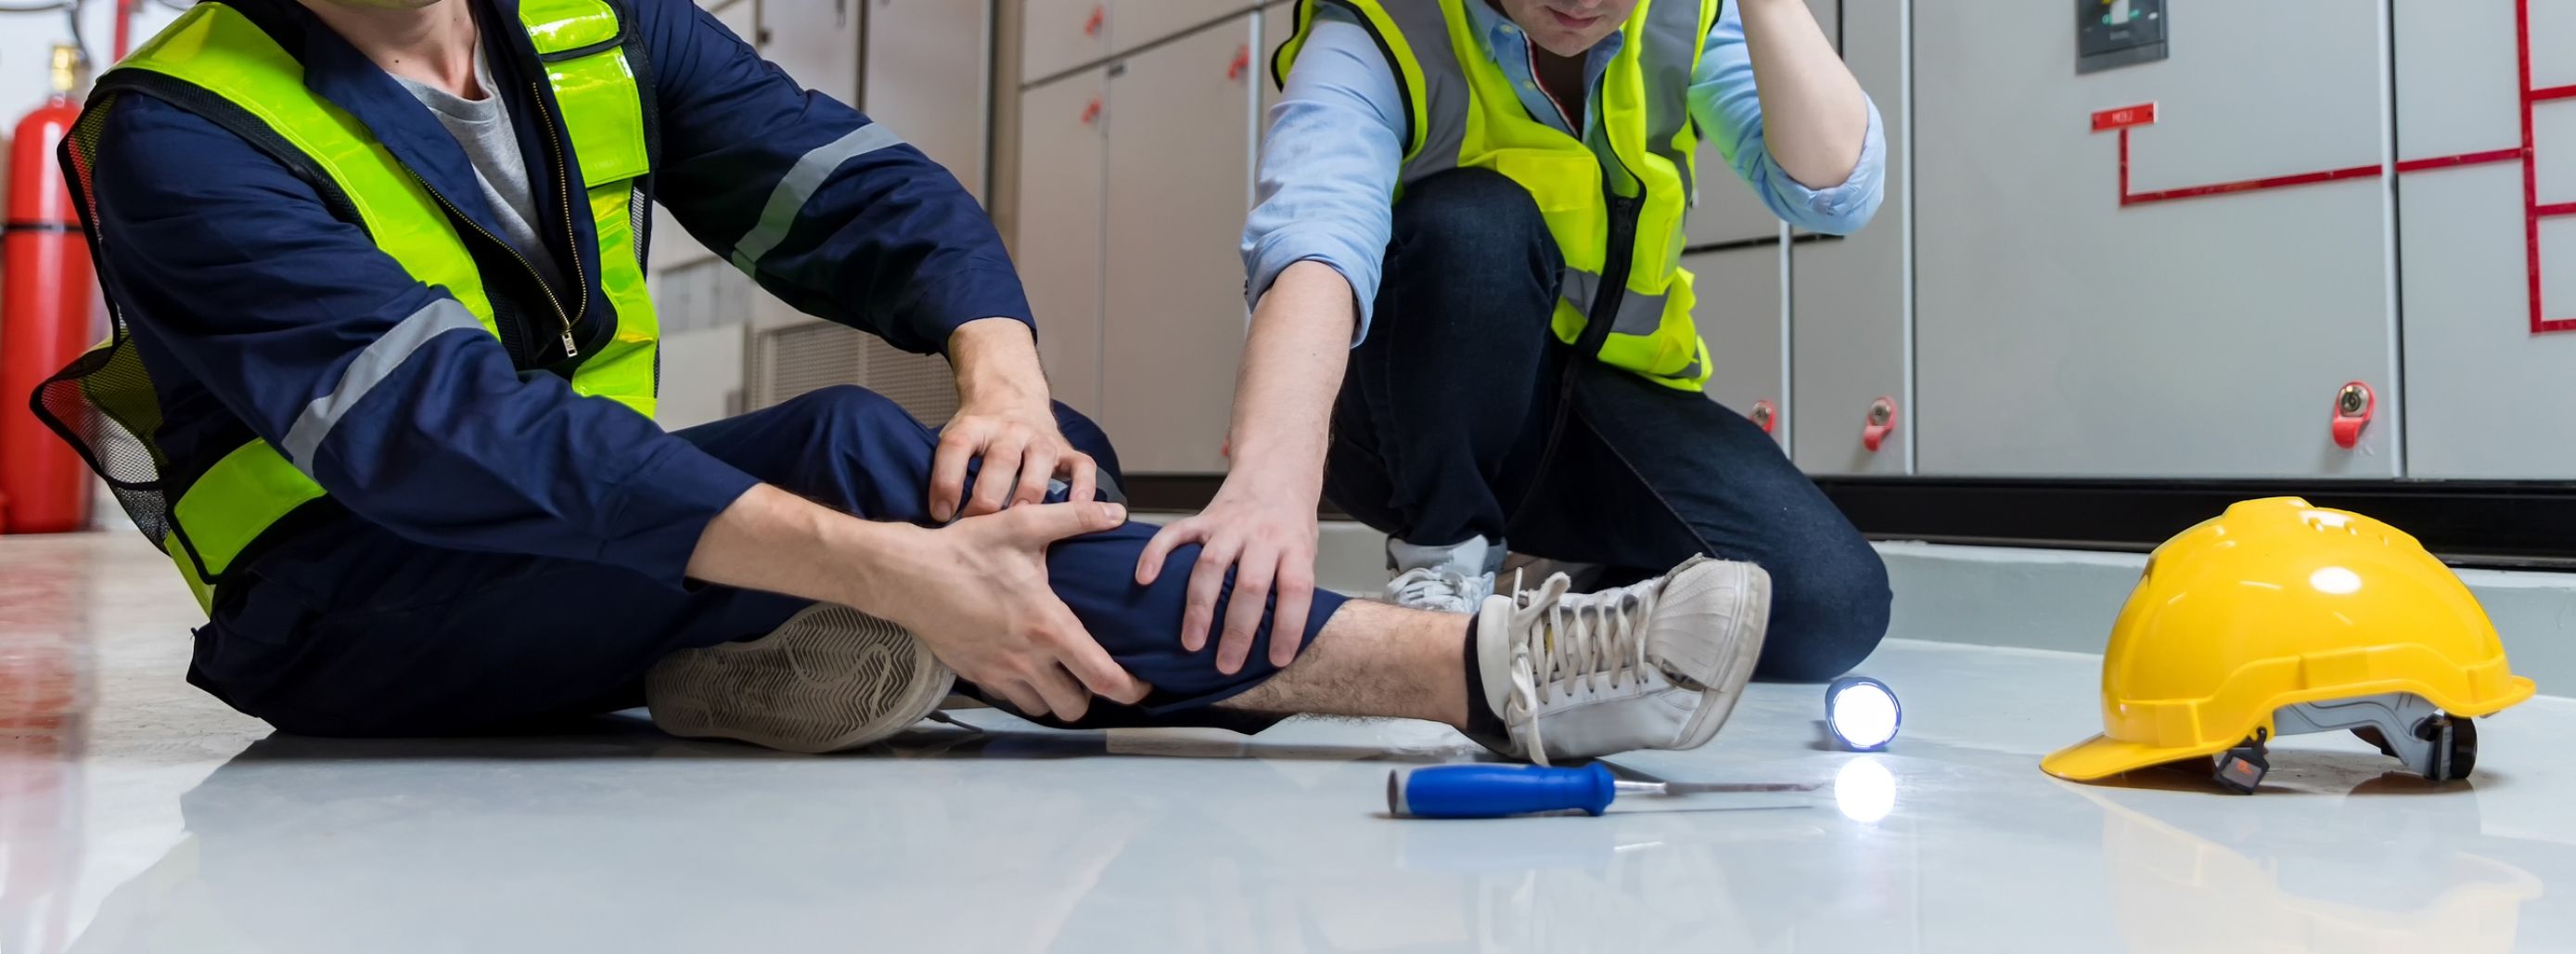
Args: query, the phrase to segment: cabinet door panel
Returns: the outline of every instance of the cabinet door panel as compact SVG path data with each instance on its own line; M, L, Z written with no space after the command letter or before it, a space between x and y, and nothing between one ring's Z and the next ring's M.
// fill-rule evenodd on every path
M1226 469L1222 454L1246 319L1238 243L1249 200L1254 71L1230 69L1235 57L1252 43L1255 15L1247 15L1131 57L1111 67L1106 222L1107 259L1103 317L1103 422L1119 445L1125 468L1139 473L1214 473Z
M863 110L944 166L980 200L985 196L990 37L987 4L960 0L870 0Z
M1110 53L1109 40L1116 12L1113 0L1019 0L1023 2L1021 78L1023 82L1042 80L1082 65L1099 61ZM932 2L957 2L961 0L932 0Z
M2196 6L2171 18L2171 60L2077 76L2059 0L1914 4L1916 109L1916 393L1921 473L2030 476L2204 477L2397 476L2399 448L2389 182L2379 177L2189 197L2184 188L2371 165L2385 160L2389 118L2386 8L2322 0ZM2340 387L2357 379L2378 389L2377 419L2349 451L2334 443L2331 411ZM2155 101L2161 120L2123 133L2091 132L2090 112ZM2121 142L2129 143L2124 201Z
M1011 251L1036 314L1039 351L1057 399L1096 418L1101 412L1100 373L1103 222L1102 190L1106 81L1096 69L1027 90L1021 97L1017 232Z

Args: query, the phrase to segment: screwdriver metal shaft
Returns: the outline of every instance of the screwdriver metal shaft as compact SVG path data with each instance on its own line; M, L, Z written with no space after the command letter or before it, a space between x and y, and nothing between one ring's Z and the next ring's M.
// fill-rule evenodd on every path
M1579 810L1594 815L1602 814L1619 794L1661 797L1724 793L1773 793L1813 791L1817 786L1779 783L1690 783L1619 781L1606 766L1596 763L1580 768L1486 765L1448 765L1390 772L1388 794L1390 811L1395 815L1430 818L1493 818Z

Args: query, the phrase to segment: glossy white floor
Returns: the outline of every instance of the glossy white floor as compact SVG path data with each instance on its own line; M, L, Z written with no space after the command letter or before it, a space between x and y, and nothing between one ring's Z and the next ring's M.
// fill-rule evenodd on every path
M2480 772L2469 782L2433 788L2350 740L2293 740L2261 795L2228 797L2179 772L2102 788L2060 784L2037 771L2036 757L2097 727L2094 657L1896 641L1865 666L1904 695L1905 735L1884 755L1840 754L1821 745L1817 688L1762 685L1708 749L1619 759L1621 767L1669 779L1822 782L1817 796L1733 796L1625 806L1611 817L1432 823L1384 817L1384 779L1391 766L1473 758L1478 751L1445 729L1416 724L1293 723L1256 739L1193 733L1053 734L981 717L990 732L920 732L879 754L817 759L666 739L628 718L570 737L365 744L275 737L181 682L191 606L147 547L125 535L0 542L0 898L0 952L209 951L1953 951L2471 952L2576 949L2575 702L2544 697L2484 722Z

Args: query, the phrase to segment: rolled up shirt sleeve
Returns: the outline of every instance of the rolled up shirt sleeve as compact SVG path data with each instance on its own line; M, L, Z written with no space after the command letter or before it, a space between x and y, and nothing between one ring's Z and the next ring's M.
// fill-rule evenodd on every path
M1284 270L1300 261L1320 261L1339 272L1353 288L1359 318L1353 344L1367 336L1392 226L1392 205L1404 155L1403 97L1391 68L1366 30L1335 7L1320 7L1311 33L1269 115L1270 129L1261 151L1255 204L1241 239L1248 303L1255 306Z
M1789 175L1770 154L1765 138L1763 111L1739 13L1730 3L1710 34L1689 94L1692 117L1735 172L1779 218L1796 227L1819 233L1842 235L1857 232L1871 220L1883 200L1886 149L1882 118L1874 101L1869 103L1867 131L1860 159L1844 182L1822 189L1809 187Z

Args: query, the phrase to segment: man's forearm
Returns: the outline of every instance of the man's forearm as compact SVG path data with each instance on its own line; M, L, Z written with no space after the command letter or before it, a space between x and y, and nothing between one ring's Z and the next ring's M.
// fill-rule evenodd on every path
M903 549L902 534L926 532L908 525L871 522L826 508L764 483L744 494L706 526L687 566L688 577L705 582L773 592L880 612L881 596L872 591L875 562Z
M1352 288L1339 272L1319 261L1302 261L1284 270L1254 310L1239 380L1232 423L1233 473L1264 481L1294 481L1281 486L1308 496L1320 495L1322 469L1328 447L1330 412L1341 385L1357 317Z
M1045 409L1051 402L1050 392L1035 345L1033 332L1026 323L1006 318L986 318L960 325L949 337L947 353L955 372L961 403L969 407L1032 406Z
M1868 98L1801 0L1737 0L1762 110L1764 136L1773 159L1794 179L1812 189L1828 189L1849 180L1864 151L1869 127Z

